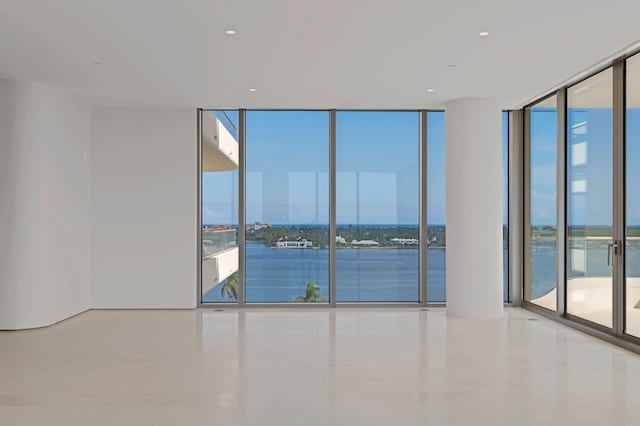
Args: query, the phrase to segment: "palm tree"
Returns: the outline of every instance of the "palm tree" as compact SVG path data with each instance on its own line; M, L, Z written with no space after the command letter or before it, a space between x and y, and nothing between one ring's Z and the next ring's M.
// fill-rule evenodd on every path
M220 294L222 298L226 299L237 300L238 290L238 283L239 281L238 272L235 272L229 276L221 286Z
M294 300L294 302L325 302L325 298L319 292L321 287L308 281L306 284L305 296L297 296Z

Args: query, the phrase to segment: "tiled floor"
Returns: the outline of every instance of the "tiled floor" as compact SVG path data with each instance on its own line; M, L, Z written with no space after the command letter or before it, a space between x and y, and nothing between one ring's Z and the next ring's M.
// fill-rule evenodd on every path
M0 425L392 425L640 425L640 357L520 309L508 309L503 320L485 322L447 318L442 309L431 309L283 310L238 311L92 311L52 327L33 331L0 333Z

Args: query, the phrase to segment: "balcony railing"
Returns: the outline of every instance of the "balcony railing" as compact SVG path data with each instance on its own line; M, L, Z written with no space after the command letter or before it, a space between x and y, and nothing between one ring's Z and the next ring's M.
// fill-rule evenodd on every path
M221 283L238 270L238 250L236 240L236 229L207 226L203 226L202 233L202 294L205 294L217 285Z
M204 226L202 232L202 254L205 258L236 247L236 230L228 228L218 229L211 227Z

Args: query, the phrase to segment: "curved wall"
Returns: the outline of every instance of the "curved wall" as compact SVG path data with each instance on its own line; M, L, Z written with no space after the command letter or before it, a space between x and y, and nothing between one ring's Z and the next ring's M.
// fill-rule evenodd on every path
M90 299L90 179L89 154L91 130L90 109L74 98L54 88L38 83L0 79L0 329L23 329L49 325L89 309Z

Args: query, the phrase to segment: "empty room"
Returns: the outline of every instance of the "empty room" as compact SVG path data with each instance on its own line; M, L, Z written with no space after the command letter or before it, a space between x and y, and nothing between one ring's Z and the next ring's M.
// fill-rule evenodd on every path
M0 0L0 425L297 425L639 425L640 419L640 3L636 1L382 0Z

